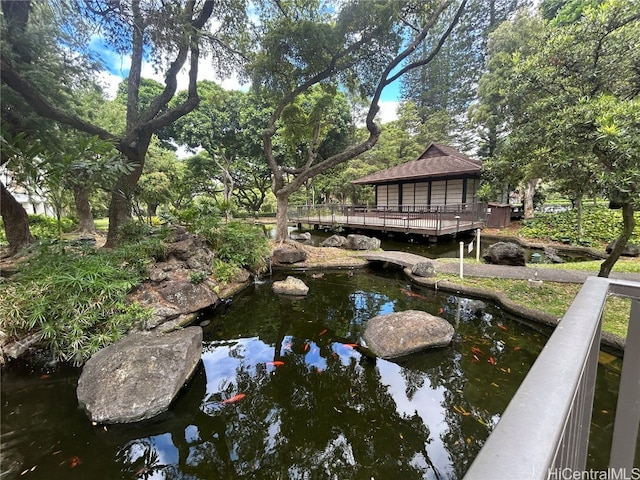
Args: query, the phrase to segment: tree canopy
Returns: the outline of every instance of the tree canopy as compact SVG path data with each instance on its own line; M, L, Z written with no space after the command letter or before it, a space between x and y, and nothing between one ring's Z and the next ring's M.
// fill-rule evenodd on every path
M130 218L132 194L143 170L146 155L153 134L195 108L199 101L197 86L198 67L202 48L220 64L228 67L238 60L238 52L228 44L229 37L245 28L245 7L241 1L231 0L219 2L207 1L156 2L84 0L73 2L25 3L18 21L11 17L2 23L3 42L0 77L3 83L19 95L37 114L114 143L132 168L130 172L120 177L113 187L109 213L109 229L107 247L117 244L119 227ZM34 61L40 44L69 56L82 66L85 59L95 60L88 49L90 34L99 34L116 51L131 56L131 64L126 82L126 124L124 133L111 132L96 124L92 120L61 103L64 95L46 90L46 82L40 82L37 71L41 64ZM164 71L164 83L161 90L153 93L147 104L141 101L141 72L144 59L150 60L156 68ZM169 105L177 90L177 75L186 64L189 72L188 96L180 103ZM33 8L51 12L44 24L53 33L44 35L31 12ZM212 17L218 20L215 24L209 21ZM27 42L33 37L39 40ZM51 82L54 86L61 83Z
M264 152L273 177L273 190L277 200L277 215L276 238L283 241L287 235L287 199L309 180L324 172L365 152L375 145L380 135L380 129L376 122L381 94L385 88L411 70L427 64L436 57L444 42L456 25L466 5L466 0L459 3L435 1L431 2L355 1L336 4L334 9L325 9L320 2L310 0L293 4L278 3L276 8L264 8L260 13L264 30L258 40L259 47L250 64L249 73L253 81L253 88L273 105L273 111L265 126L263 137ZM323 155L313 137L307 139L304 160L292 167L284 156L278 155L274 149L274 137L283 128L282 123L301 95L318 85L326 88L341 89L366 99L368 108L364 122L369 133L366 139L351 143L337 152ZM418 48L438 25L444 25L426 51ZM455 12L447 17L444 12Z
M628 240L635 225L633 213L640 199L640 161L637 140L639 132L638 113L640 82L637 67L640 62L640 47L636 39L640 34L640 14L631 2L609 0L592 7L588 2L582 3L581 14L573 21L563 18L544 19L525 14L499 28L492 37L493 48L489 62L489 72L481 79L482 103L478 108L478 116L490 120L489 124L502 131L500 142L493 147L496 156L487 166L498 180L514 182L542 178L548 181L561 180L560 184L571 196L582 197L591 185L610 198L612 207L622 208L625 225L611 255L602 265L600 275L607 276ZM567 8L560 8L558 12L568 13ZM570 8L576 8L575 2L569 2Z

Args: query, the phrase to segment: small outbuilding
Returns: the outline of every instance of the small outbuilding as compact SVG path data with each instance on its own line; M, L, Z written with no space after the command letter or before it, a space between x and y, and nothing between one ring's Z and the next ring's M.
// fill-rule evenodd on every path
M451 147L433 142L416 160L368 175L352 182L359 185L369 184L375 186L375 200L377 209L407 212L427 212L447 206L457 206L480 203L477 194L480 184L482 162L471 158Z

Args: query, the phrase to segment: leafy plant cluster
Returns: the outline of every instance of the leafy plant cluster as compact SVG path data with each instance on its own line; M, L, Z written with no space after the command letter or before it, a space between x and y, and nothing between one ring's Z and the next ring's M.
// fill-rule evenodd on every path
M153 238L148 240L124 245L120 248L111 251L99 250L92 248L73 248L68 245L62 250L52 243L41 243L21 265L19 272L4 282L0 297L0 330L18 339L32 333L41 332L42 338L41 343L55 359L81 364L101 348L117 340L134 326L142 324L149 318L150 312L137 304L126 303L124 299L131 289L141 282L146 259L158 252L159 239Z
M179 221L186 226L189 231L205 239L217 253L213 267L218 280L224 282L229 280L238 269L245 268L256 271L265 266L265 260L269 254L269 249L267 239L263 231L257 226L238 221L223 222L221 217L222 213L211 201L200 201L176 214Z
M577 210L572 210L556 213L537 214L535 218L524 221L520 233L523 237L543 239L564 243L596 247L600 247L605 243L611 242L617 238L622 228L623 220L620 210L613 210L600 206L590 206L584 208L582 221L583 227L583 236L579 238L577 226ZM640 243L640 227L637 225L629 242ZM636 213L636 221L640 226L640 215Z
M31 234L35 239L40 240L56 239L58 236L58 224L56 218L49 217L39 214L32 215L29 215L29 226ZM77 223L75 219L67 217L60 218L63 233L68 233L73 231L77 228ZM7 241L4 226L0 219L0 243L5 244Z

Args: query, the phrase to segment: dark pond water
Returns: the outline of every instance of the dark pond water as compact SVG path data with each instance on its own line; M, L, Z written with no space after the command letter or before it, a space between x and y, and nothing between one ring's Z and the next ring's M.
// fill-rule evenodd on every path
M543 346L549 332L517 321L489 304L484 309L478 301L411 287L400 272L367 271L350 276L347 272L325 273L322 278L300 275L311 288L308 297L296 299L274 295L269 282L257 284L236 296L230 305L207 318L202 360L196 375L169 411L154 419L134 425L93 426L77 406L75 391L79 369L64 368L53 371L25 366L2 371L2 478L85 479L393 479L461 479ZM367 358L357 347L367 320L375 315L414 308L443 316L455 326L459 337L451 347L421 353L395 362ZM589 462L592 468L606 468L619 371L619 360L602 353Z

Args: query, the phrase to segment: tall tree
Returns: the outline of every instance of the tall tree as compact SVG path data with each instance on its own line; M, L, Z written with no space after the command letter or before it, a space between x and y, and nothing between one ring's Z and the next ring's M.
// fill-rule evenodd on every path
M9 252L13 254L32 243L34 239L30 232L28 216L21 204L15 199L4 184L0 181L0 211L3 221L7 240L9 244ZM10 161L21 163L31 163L41 151L40 145L36 142L31 142L24 132L13 136L8 130L6 124L3 124L0 148L0 167L7 167Z
M468 109L477 98L478 82L482 73L486 68L488 35L520 9L531 6L532 2L528 0L470 0L458 26L446 40L439 55L427 65L408 73L402 80L402 97L404 101L410 101L414 103L423 122L435 115L446 116L446 121L441 123L440 135L446 137L448 142L452 142L462 147L469 146L473 141L468 134L466 113ZM429 34L434 38L441 34L447 23L443 24ZM427 49L429 43L425 43L420 48Z
M41 86L24 73L27 62L20 55L2 50L0 79L18 94L39 114L105 140L113 141L132 168L130 173L120 176L112 191L109 213L109 229L106 246L111 248L117 244L119 227L131 217L131 197L144 167L145 157L154 133L194 109L199 101L197 86L198 65L202 45L209 45L208 53L214 54L216 60L226 62L238 60L236 51L227 46L226 40L238 25L244 26L245 5L239 0L197 2L193 0L170 2L156 2L84 0L76 3L61 2L54 4L65 18L83 19L119 52L131 56L131 64L127 81L127 101L126 128L123 135L117 135L60 106L57 98L45 95ZM165 77L162 91L144 108L140 101L141 71L145 57L151 59L157 68L163 68ZM189 85L187 98L181 103L169 107L169 103L176 93L178 72L188 63ZM212 16L219 18L214 31L205 27ZM15 32L8 29L4 33L14 42L19 42ZM77 52L85 51L88 46L77 43L73 45ZM69 28L73 24L60 21L59 25ZM86 39L86 35L78 35L78 39Z
M297 3L277 3L277 9L265 10L264 29L260 36L259 50L251 64L251 71L254 87L273 102L275 106L263 134L264 152L272 173L272 188L277 200L276 239L281 241L287 238L287 209L289 197L317 175L359 155L373 147L380 136L380 130L375 120L383 89L409 72L432 61L455 26L466 5L466 0L459 3L450 1L415 2L359 1L355 0L338 4L335 9L322 9L322 3L311 0ZM322 156L312 138L307 139L309 147L304 153L304 162L295 167L287 166L287 159L277 155L274 149L274 137L281 127L281 120L286 109L294 103L299 96L318 84L340 85L353 91L358 90L361 96L367 98L369 107L366 116L367 138L327 157ZM443 12L452 9L454 13L426 56L419 56L418 48L443 17Z
M14 58L23 65L25 75L39 84L46 95L55 95L60 105L75 112L77 106L72 89L84 91L91 88L91 62L83 62L46 42L41 42L42 38L54 37L62 44L68 43L69 36L51 26L52 13L45 3L18 2L2 1L3 14L0 23L2 29L0 42L2 58ZM42 148L57 145L57 128L33 111L26 102L3 82L0 86L1 110L4 146L2 163L18 174L31 167L36 157L24 153L37 145ZM27 213L3 185L2 194L4 227L8 234L11 250L16 251L31 242ZM13 140L19 140L18 144L14 144Z
M201 155L197 157L199 161L212 163L210 168L201 163L198 168L206 167L210 177L216 178L222 186L223 203L231 207L238 186L237 181L243 182L243 189L247 188L246 182L248 177L242 173L247 165L251 165L255 168L263 156L260 141L260 135L254 125L265 122L265 113L260 107L260 100L247 93L239 91L226 91L212 81L201 81L198 85L202 100L198 107L165 130L162 136L168 138L179 144L183 144L194 150L202 149L206 152L206 156ZM263 176L266 165L261 169ZM229 208L224 209L229 213Z
M640 134L640 126L637 121L640 86L640 78L637 67L640 63L640 46L636 40L640 35L640 13L634 5L622 0L606 0L596 7L586 5L577 21L536 20L541 40L536 48L504 55L504 77L512 88L504 90L504 104L510 110L517 109L521 115L507 119L508 135L504 144L505 158L511 158L513 170L517 168L525 158L529 167L550 178L569 172L579 181L596 181L594 187L606 192L613 207L622 209L624 226L608 259L602 264L599 275L607 277L631 235L635 224L633 213L640 200L640 177L637 139ZM525 148L534 156L517 158ZM596 175L583 171L591 168Z

